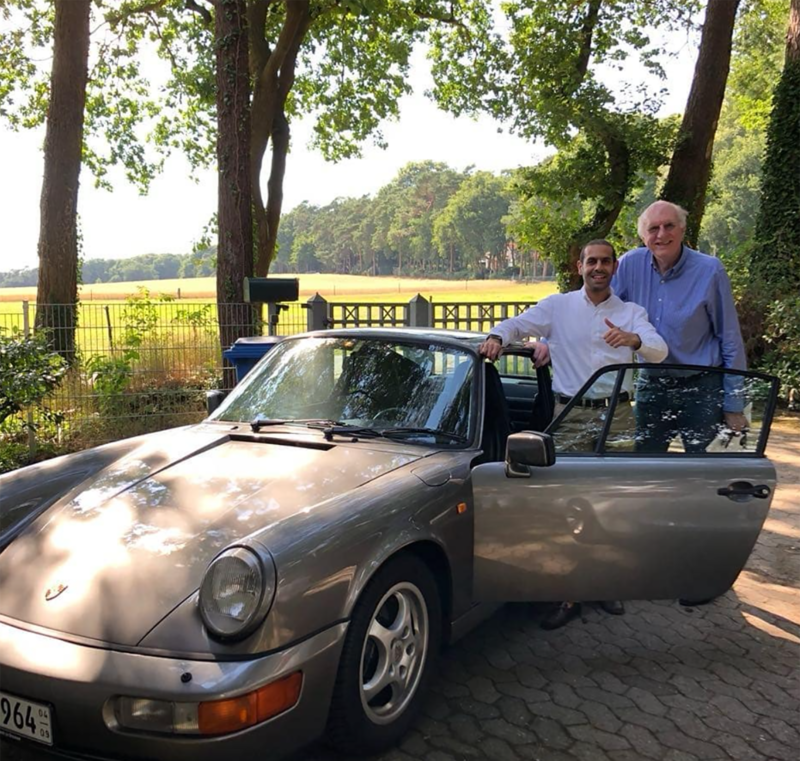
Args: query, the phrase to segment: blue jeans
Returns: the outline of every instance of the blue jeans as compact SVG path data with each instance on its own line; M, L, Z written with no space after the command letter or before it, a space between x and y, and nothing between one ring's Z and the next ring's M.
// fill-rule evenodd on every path
M658 453L667 451L670 443L676 436L680 436L686 453L704 452L717 435L723 422L723 373L702 372L687 376L672 374L668 371L648 370L641 373L637 381L635 398L636 436L635 452Z

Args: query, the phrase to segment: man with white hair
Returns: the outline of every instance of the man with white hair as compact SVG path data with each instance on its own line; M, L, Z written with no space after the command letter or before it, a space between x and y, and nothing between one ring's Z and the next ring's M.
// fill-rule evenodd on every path
M621 259L612 284L613 291L624 301L632 301L646 308L650 321L669 346L667 363L746 370L745 352L729 279L721 262L716 258L691 249L683 243L688 212L676 205L665 201L657 201L645 209L638 219L638 233L645 245L627 252ZM637 388L637 452L666 452L672 439L680 435L686 452L703 452L724 425L732 432L741 432L746 426L740 380L734 377L726 378L724 388L720 373L688 371L662 372L650 375L644 370Z

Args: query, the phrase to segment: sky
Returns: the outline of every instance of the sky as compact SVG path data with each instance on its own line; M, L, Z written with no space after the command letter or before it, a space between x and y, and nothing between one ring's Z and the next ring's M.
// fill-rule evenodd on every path
M284 182L284 213L304 201L323 206L338 197L372 195L410 161L432 160L446 163L458 171L472 164L479 170L497 171L534 164L548 154L547 147L513 136L486 116L475 120L465 117L455 118L441 111L422 93L432 84L426 60L421 53L414 58L410 79L415 93L402 99L399 120L382 125L387 150L366 143L361 158L329 163L307 146L311 133L310 121L297 121L292 126L292 146ZM148 253L188 253L216 208L216 174L210 169L192 178L188 164L181 156L170 157L162 174L155 179L147 196L140 196L120 172L110 172L114 192L94 188L90 171L82 171L78 201L84 258L119 258ZM37 266L37 244L39 229L39 204L43 166L42 146L45 129L14 132L0 121L0 154L4 175L0 187L0 219L4 244L0 252L0 271ZM670 64L667 86L671 89L661 114L683 112L696 58L696 47L684 37L671 42L678 55Z

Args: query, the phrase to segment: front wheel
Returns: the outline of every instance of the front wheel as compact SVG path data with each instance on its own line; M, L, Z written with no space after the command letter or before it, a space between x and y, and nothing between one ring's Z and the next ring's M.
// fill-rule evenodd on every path
M407 730L418 711L437 657L441 641L441 605L436 584L427 566L415 556L404 555L388 562L371 580L355 607L342 652L329 718L329 739L340 751L360 755L376 753L396 743Z

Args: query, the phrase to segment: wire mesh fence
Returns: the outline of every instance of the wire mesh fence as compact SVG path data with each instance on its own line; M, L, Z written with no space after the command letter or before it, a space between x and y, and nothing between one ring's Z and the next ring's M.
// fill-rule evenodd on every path
M37 406L0 419L0 449L13 444L40 456L72 451L113 440L199 421L205 416L207 390L230 388L233 384L232 364L224 353L236 337L260 335L287 336L314 329L362 326L431 327L486 331L494 324L525 309L529 304L514 302L475 304L452 302L433 303L419 296L408 302L378 303L328 302L319 295L305 303L273 304L257 307L251 304L227 305L221 314L215 302L181 300L144 293L121 302L82 301L67 320L59 305L37 310L35 302L0 302L0 336L29 335L42 331L36 326L46 326L51 344L61 348L68 367L57 387Z

